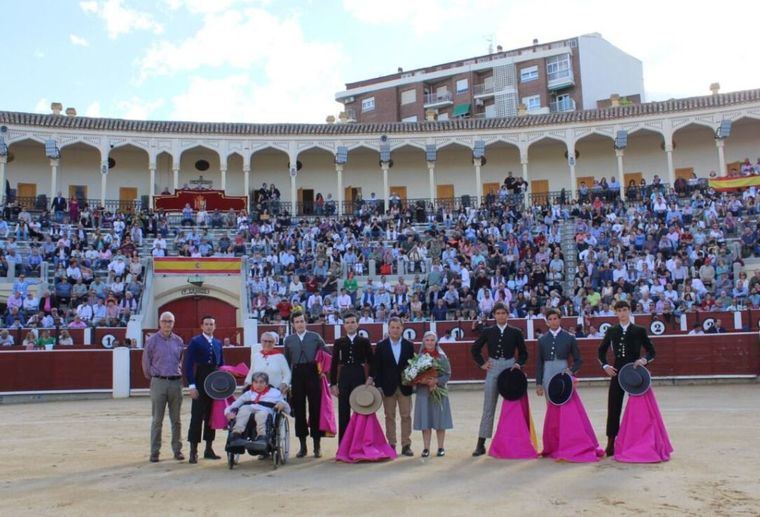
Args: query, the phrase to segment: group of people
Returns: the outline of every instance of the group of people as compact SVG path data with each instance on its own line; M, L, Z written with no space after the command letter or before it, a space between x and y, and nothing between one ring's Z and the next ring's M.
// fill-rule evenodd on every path
M412 456L412 429L422 431L422 457L430 457L433 430L437 439L436 456L445 456L445 432L454 426L446 386L451 374L451 365L434 332L426 332L419 348L403 336L403 322L397 318L389 320L387 336L372 347L368 339L359 333L359 319L353 311L343 315L343 332L333 346L329 371L321 370L319 355L325 353L326 344L319 334L306 330L306 316L296 311L291 318L293 332L285 338L282 348L275 348L277 336L269 331L261 336L261 348L254 353L243 396L225 410L226 417L234 421L232 438L239 439L251 417L256 419L258 436L264 433L263 422L273 409L292 413L299 445L296 457L302 458L308 455L308 440L311 436L314 458L322 457L320 418L322 413L322 380L327 378L331 394L338 399L338 443L343 441L352 418L353 394L362 387L375 386L379 391L385 416L385 442L395 454L400 444L402 456ZM150 461L159 461L162 425L165 409L169 407L174 458L183 460L180 432L180 411L182 400L182 376L186 378L192 403L188 440L190 444L190 463L197 463L199 442L206 441L204 459L219 459L212 446L216 434L211 425L212 400L204 390L204 378L224 365L222 342L214 337L215 319L209 315L201 321L202 333L191 340L184 351L181 339L172 332L174 316L167 312L160 316L160 331L148 339L143 354L143 373L150 379L153 410ZM507 324L509 313L504 303L494 306L495 325L485 328L471 347L472 358L486 373L482 416L473 457L486 454L486 441L492 437L499 394L504 396L503 385L505 374L525 383L522 369L529 358L522 331ZM614 307L620 322L607 330L598 352L600 367L611 378L608 401L606 454L613 457L620 423L624 392L616 376L625 367L642 368L655 359L655 350L644 329L630 322L630 304L621 300ZM549 382L559 374L575 375L583 363L575 337L560 328L560 311L552 310L548 315L549 331L539 339L536 357L537 395L542 396L550 392ZM582 433L592 451L599 448L579 396L573 394L573 404L581 417L574 420L561 418L548 411L544 435L559 436ZM412 385L403 374L415 354L432 356L437 365L436 374ZM491 447L491 455L501 457L493 451L513 439L510 435L519 432L509 418L505 399L497 432ZM554 456L555 451L545 442L544 455ZM400 436L397 427L397 415L400 419Z

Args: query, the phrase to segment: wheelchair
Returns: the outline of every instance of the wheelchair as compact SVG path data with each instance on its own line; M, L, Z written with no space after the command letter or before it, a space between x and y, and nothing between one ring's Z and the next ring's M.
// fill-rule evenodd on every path
M240 455L247 453L253 456L267 456L271 457L273 468L277 469L280 465L285 465L289 457L290 444L289 423L286 413L278 411L273 415L268 415L266 423L266 434L264 440L255 441L256 434L256 425L255 418L251 417L241 438L233 443L232 437L233 420L228 423L228 432L225 447L229 469L233 469L238 462Z

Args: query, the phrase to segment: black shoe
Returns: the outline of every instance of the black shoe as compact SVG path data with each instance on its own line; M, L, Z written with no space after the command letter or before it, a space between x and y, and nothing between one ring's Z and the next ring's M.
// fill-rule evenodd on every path
M237 440L241 438L242 436L243 435L239 432L232 432L230 436L231 441Z
M430 456L430 452L429 449L423 449L422 454L421 452L421 457L426 458Z
M222 458L214 453L213 449L209 446L207 446L204 453L204 459L207 459L218 460Z
M405 456L410 457L414 456L414 454L412 450L410 445L405 445L407 446L403 446L402 449L401 454Z
M314 452L314 458L320 458L322 457L321 450L319 449L315 449Z
M185 459L185 457L182 452L178 452L174 453L174 459L178 461L184 461Z
M301 447L296 455L297 458L302 458L306 456L307 454L307 449L304 447Z
M613 437L608 437L608 441L607 446L605 450L606 456L610 457L614 456L615 452L614 448L615 438Z
M438 457L443 457L445 456L445 452L444 448L439 448L436 455Z
M150 457L150 462L155 463L159 461L159 454L151 454Z
M187 461L191 464L197 464L198 460L198 456L197 451L191 451L189 455L189 461Z
M475 449L472 454L473 457L477 457L485 454L486 453L485 444L485 438L478 438L478 441Z

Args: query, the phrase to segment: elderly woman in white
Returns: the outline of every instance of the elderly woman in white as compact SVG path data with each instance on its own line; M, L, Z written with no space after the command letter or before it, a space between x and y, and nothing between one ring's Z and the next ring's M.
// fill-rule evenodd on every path
M286 359L281 350L275 348L278 338L277 334L273 332L264 332L261 337L261 348L253 354L252 362L250 370L245 380L246 386L251 384L254 372L264 372L268 374L270 384L280 390L283 394L287 393L291 382L291 372Z

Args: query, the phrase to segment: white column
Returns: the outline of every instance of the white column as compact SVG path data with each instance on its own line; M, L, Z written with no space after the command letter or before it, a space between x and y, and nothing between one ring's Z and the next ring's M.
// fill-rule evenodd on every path
M118 347L112 350L112 398L128 398L130 395L130 349L126 347Z
M50 198L52 199L56 196L57 192L57 171L59 164L59 159L50 159L51 173L51 185ZM4 190L4 184L3 187Z
M177 167L178 168L173 168L173 189L176 193L179 187L179 168Z
M247 199L246 212L250 209L251 202L250 195L250 166L246 167L244 166L243 170L244 178L244 189L245 195Z
M342 216L344 208L344 194L342 176L344 165L340 164L336 164L337 186L337 193L336 197L337 203L337 215Z
M389 191L389 182L388 178L389 166L389 162L381 162L381 166L383 174L383 197L386 211L388 209L390 192Z
M156 182L156 164L152 162L149 166L150 179L149 182L149 200L148 205L152 210L154 207L155 186Z
M226 193L226 178L227 172L226 168L220 168L221 180L221 190Z
M290 174L291 186L291 195L292 209L291 216L294 216L298 215L297 208L297 191L296 184L297 170L294 174L292 170Z
M101 165L101 188L100 205L105 208L106 192L107 186L108 166L107 162Z
M725 157L724 151L725 141L724 139L716 138L715 141L718 153L719 169L719 177L723 177L727 176Z
M429 196L431 205L435 206L436 193L435 178L435 162L428 161L427 165L429 173Z
M475 206L479 207L482 201L481 199L483 195L482 188L481 173L481 169L483 162L482 158L474 158L473 162L475 170L475 176L476 186L475 193L476 199L474 203Z
M575 170L576 163L575 150L574 145L567 145L568 165L570 170L571 190L571 197L573 200L577 199L577 189L576 168Z
M528 166L528 150L527 145L520 147L520 160L522 168L522 178L526 185L526 189L525 194L526 197L525 204L527 206L531 205L531 197L532 189L529 177Z
M670 183L670 188L673 188L675 181L675 171L673 161L673 146L672 141L668 142L666 141L664 145L667 159L668 179L669 185Z
M623 159L624 151L621 149L616 149L615 152L617 158L618 174L618 181L620 184L620 196L621 200L625 199L624 167L623 163Z
M0 156L0 205L4 205L6 190L6 172L7 156Z

